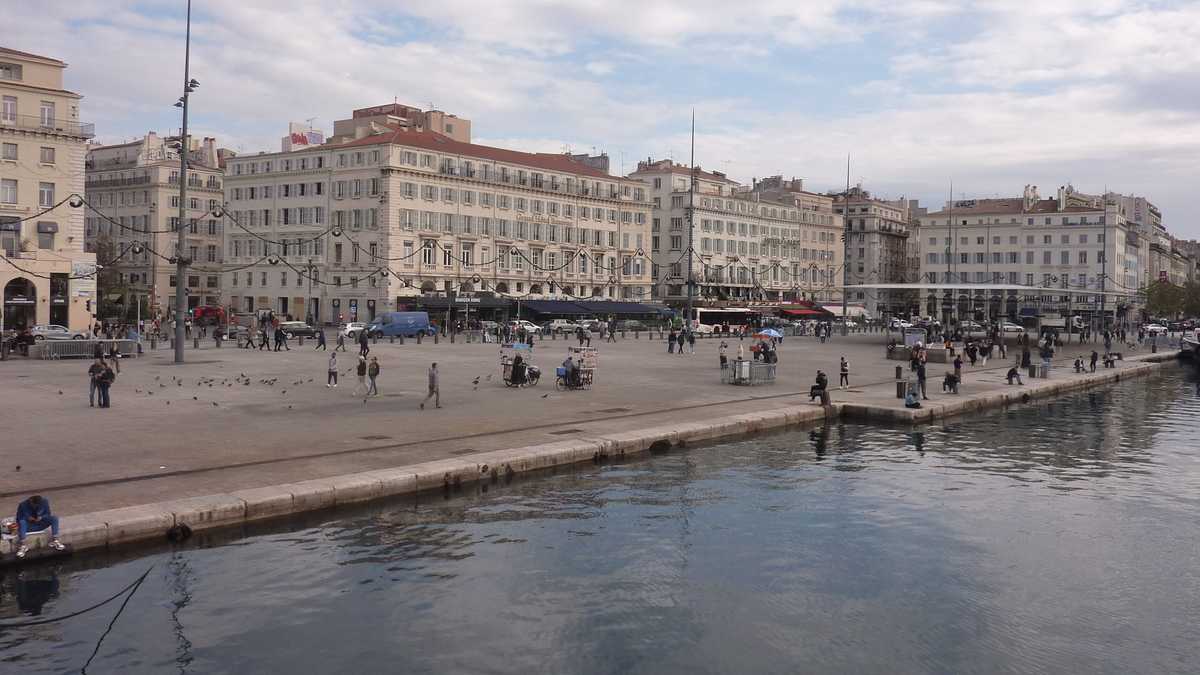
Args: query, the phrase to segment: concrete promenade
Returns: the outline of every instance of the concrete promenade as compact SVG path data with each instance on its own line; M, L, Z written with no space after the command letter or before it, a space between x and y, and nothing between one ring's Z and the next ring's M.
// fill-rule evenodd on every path
M590 391L557 392L552 374L574 341L538 341L533 360L545 373L539 386L515 390L500 382L496 344L373 344L382 367L379 397L354 396L356 349L338 353L340 387L324 386L328 352L313 352L314 340L280 353L211 346L188 351L188 364L175 367L168 349L122 362L109 409L88 408L86 361L0 363L0 421L7 432L0 458L0 500L12 504L35 491L51 498L57 514L64 515L64 539L80 547L156 537L177 521L197 527L220 525L482 479L492 480L541 467L644 451L654 442L698 442L843 415L906 424L1097 384L1150 369L1149 354L1130 355L1113 370L1081 375L1070 372L1069 362L1093 347L1067 346L1050 379L1009 387L1003 380L1010 362L990 361L986 366L966 367L961 395L940 394L940 379L950 365L929 364L927 407L910 412L895 397L894 362L884 359L885 334L834 336L825 345L810 337L788 337L781 346L778 383L753 389L720 384L716 339L698 341L695 356L667 354L664 342L629 337L614 344L600 344L597 382ZM819 367L835 386L840 355L851 362L851 388L832 391L834 406L828 410L808 401L808 389ZM425 393L426 367L435 360L441 371L442 409L417 409ZM750 343L729 339L731 358Z

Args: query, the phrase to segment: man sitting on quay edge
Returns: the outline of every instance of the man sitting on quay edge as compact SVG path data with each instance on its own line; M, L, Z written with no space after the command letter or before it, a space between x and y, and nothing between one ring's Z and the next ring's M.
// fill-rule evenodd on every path
M29 552L24 540L29 532L41 532L50 527L52 538L49 546L61 552L66 547L58 540L59 528L59 519L51 513L49 501L39 495L33 495L19 504L16 515L16 520L18 524L18 535L19 547L16 554L18 558L22 558Z

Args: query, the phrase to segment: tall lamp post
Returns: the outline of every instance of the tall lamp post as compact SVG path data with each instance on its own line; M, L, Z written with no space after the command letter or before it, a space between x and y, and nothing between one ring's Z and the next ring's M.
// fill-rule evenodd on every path
M184 362L185 320L187 310L186 275L186 268L189 262L185 256L186 199L188 154L190 147L187 130L189 94L195 90L199 83L190 77L190 18L191 0L187 1L185 39L185 62L183 94L174 106L182 109L182 123L179 141L180 163L179 192L179 204L175 261L176 267L176 297L174 362L180 364Z

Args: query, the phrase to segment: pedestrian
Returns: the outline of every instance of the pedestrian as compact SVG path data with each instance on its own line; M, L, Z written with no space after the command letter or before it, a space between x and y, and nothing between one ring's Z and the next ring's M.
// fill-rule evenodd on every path
M356 397L369 391L366 382L367 368L367 361L365 356L359 355L356 369L357 383L351 395Z
M687 340L689 348L689 353L694 355L695 351L695 347L696 339L694 331L689 330L687 333Z
M323 329L318 329L317 334L317 344L313 351L318 350L327 351L327 345L325 333Z
M359 333L358 338L360 349L360 356L365 358L370 352L368 331L365 326Z
M1018 370L1015 366L1010 368L1006 375L1007 383L1008 385L1012 385L1015 378L1018 385L1024 385Z
M420 404L420 409L425 409L425 404L430 398L434 399L436 408L441 408L440 403L440 399L439 376L436 362L433 362L428 371L428 392L426 397Z
M958 382L962 382L962 372L963 362L961 356L956 356L953 362L954 374L955 377Z
M1007 352L1005 343L1001 337L999 344L1000 357L1003 360L1007 358Z
M719 345L719 359L720 369L723 371L727 369L728 365L727 352L728 348L727 344L723 339Z
M673 326L668 335L667 341L668 353L674 353L675 346L677 341L677 336L676 331Z
M849 363L844 355L840 357L839 376L839 385L841 388L845 388L849 386Z
M917 361L916 371L919 391L923 400L928 400L926 385L926 364L922 361Z
M677 336L678 355L684 355L684 346L686 339L685 332L681 330Z
M1090 370L1091 374L1096 372L1096 367L1099 357L1097 351L1093 350L1090 357Z
M611 320L608 325L607 336L607 341L611 343L616 343L616 320Z
M99 378L105 367L103 358L96 358L94 362L88 369L89 381L89 407L94 407L95 401L95 396L99 388Z
M337 336L337 340L335 350L346 351L345 344L345 336L343 332L339 331Z
M259 330L260 338L260 343L258 349L260 351L268 347L269 341L267 330L263 328Z
M31 532L41 532L48 528L51 532L50 547L58 551L62 551L66 548L59 540L59 518L53 515L50 508L49 500L38 495L34 495L19 503L15 519L18 529L18 548L16 552L16 558L24 558L29 549L25 542L26 536Z
M376 357L371 357L370 363L367 372L369 380L368 396L378 396L377 379L381 370Z
M328 362L327 388L332 387L337 387L338 383L338 370L336 350L330 354Z
M280 348L286 346L286 335L281 327L276 327L274 330L274 351L276 352L280 351Z
M99 389L100 399L99 407L104 408L110 408L110 388L115 379L115 374L111 368L105 363L103 369L97 379Z

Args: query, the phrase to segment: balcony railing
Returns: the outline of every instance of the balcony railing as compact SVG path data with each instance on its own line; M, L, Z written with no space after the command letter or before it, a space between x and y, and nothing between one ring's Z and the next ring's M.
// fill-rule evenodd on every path
M88 188L93 188L116 187L143 185L150 183L150 176L139 176L130 178L89 181L84 185Z
M8 116L0 116L0 128L7 127L68 135L86 138L94 138L94 123L80 123L75 121L63 119L49 119L31 115L10 115Z

